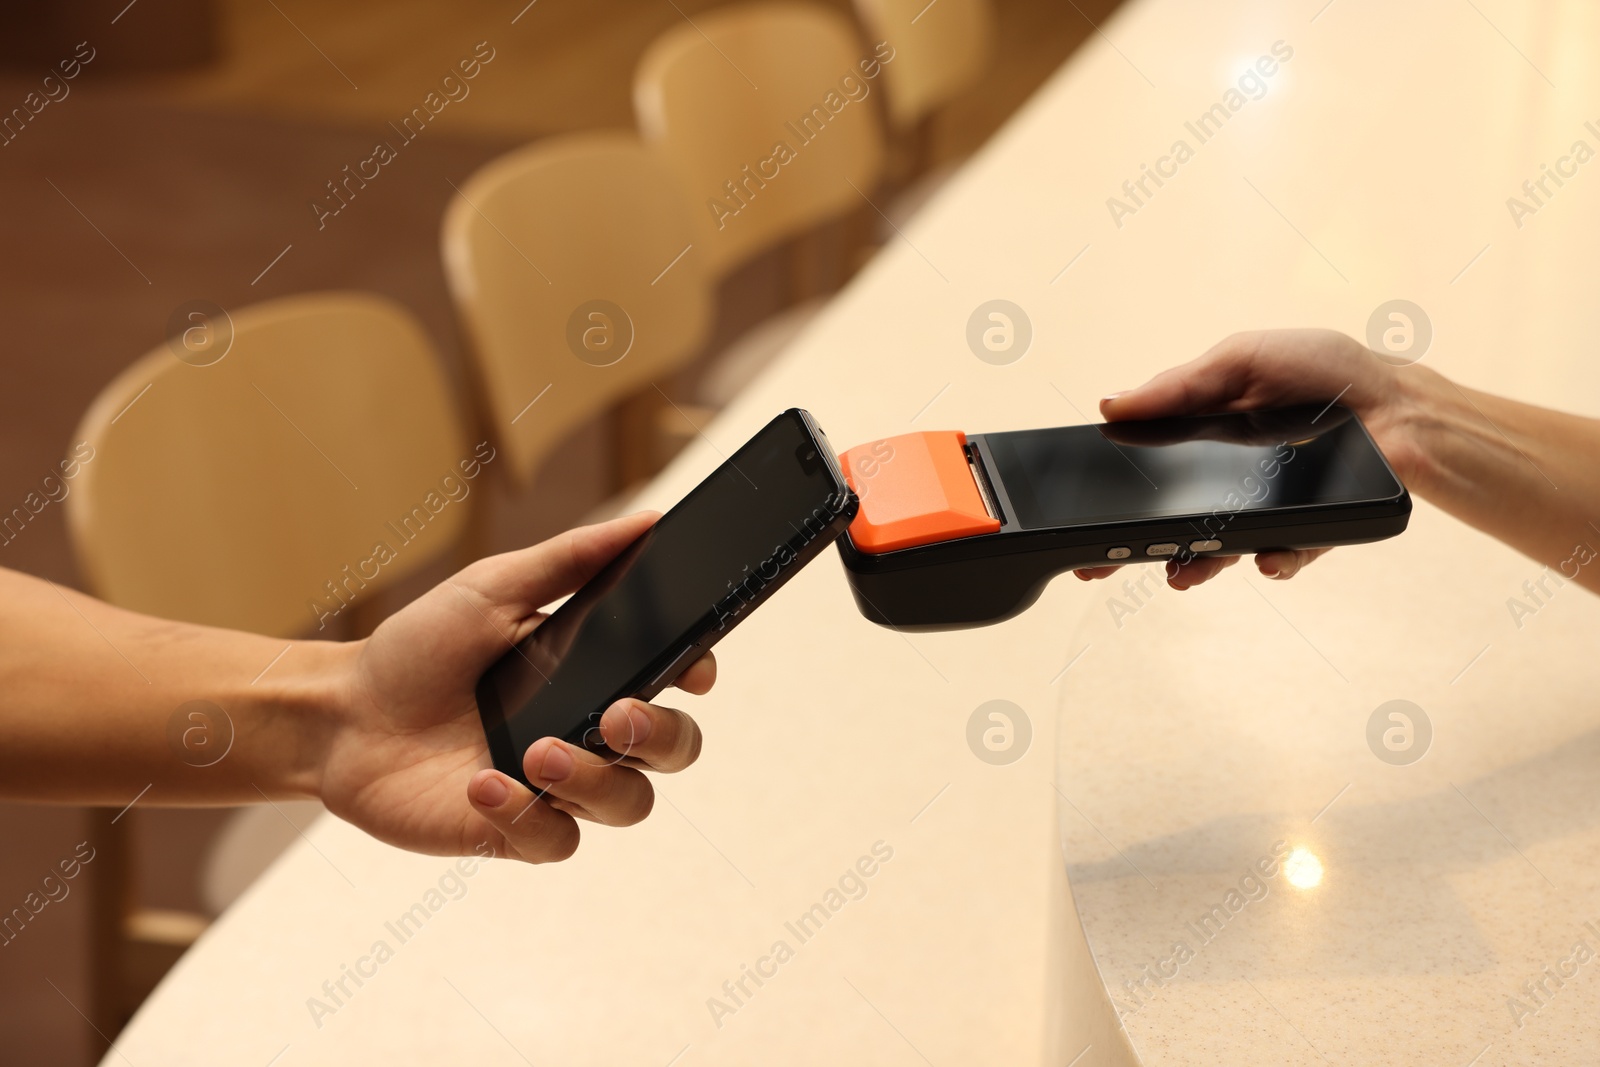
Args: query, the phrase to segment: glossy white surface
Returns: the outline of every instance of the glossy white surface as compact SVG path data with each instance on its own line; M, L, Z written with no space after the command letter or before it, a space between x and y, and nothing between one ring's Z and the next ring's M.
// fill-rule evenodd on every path
M1289 584L1269 582L1242 565L1200 592L1174 593L1140 567L1097 587L1069 647L1086 650L1063 683L1059 766L1069 881L1095 958L1144 1063L1574 1064L1600 1061L1600 716L1596 711L1600 601L1573 585L1528 593L1543 568L1420 503L1405 537L1332 554ZM1583 5L1317 3L1285 9L1164 4L1135 6L1108 35L1161 89L1125 93L1151 101L1149 121L1130 105L1127 132L1093 140L1131 171L1254 54L1281 38L1296 50L1262 100L1251 103L1119 232L1103 225L1093 252L1137 252L1149 269L1093 291L1155 294L1161 323L1124 306L1131 349L1186 354L1205 342L1190 327L1220 311L1235 325L1326 324L1362 337L1368 312L1388 298L1406 297L1430 312L1436 336L1426 362L1463 383L1597 416L1593 234L1600 219L1600 171L1568 160L1569 179L1518 225L1506 200L1577 146L1600 149L1596 9ZM1412 701L1432 725L1427 743L1414 712L1409 766L1379 759L1387 713L1370 748L1367 720L1390 700ZM1245 876L1279 841L1300 858L1270 878Z
M902 637L858 618L836 560L823 558L724 643L718 691L685 701L708 730L702 762L661 784L658 811L640 828L591 831L574 861L542 869L490 864L318 1028L306 1004L447 872L447 860L404 855L326 819L246 894L169 977L117 1044L133 1064L388 1062L1118 1064L1133 1062L1106 985L1126 1009L1133 980L1280 838L1320 858L1321 883L1301 890L1280 874L1125 1022L1146 1064L1366 1062L1495 1063L1594 1061L1598 962L1587 965L1517 1031L1504 1001L1600 922L1594 598L1568 587L1516 630L1504 602L1541 568L1421 505L1406 537L1333 554L1285 586L1237 568L1212 589L1157 593L1117 627L1105 602L1119 587L1060 579L1026 616L982 631ZM1316 324L1361 334L1374 307L1397 296L1421 303L1437 328L1428 363L1470 384L1600 414L1593 236L1600 228L1600 163L1589 164L1518 230L1504 200L1600 121L1597 13L1586 4L1191 3L1151 0L1128 5L649 492L644 503L669 504L780 407L810 407L839 447L915 429L991 430L1092 420L1096 400L1247 326ZM1280 39L1295 53L1119 230L1105 203ZM707 1005L880 840L895 856L719 1028ZM1370 711L1395 697L1423 706L1436 730L1427 757L1406 768L1381 763L1364 740ZM977 359L964 338L973 309L998 297L1024 307L1034 331L1027 355L1000 367ZM967 746L968 718L992 699L1015 701L1032 721L1031 748L1014 764L988 765Z

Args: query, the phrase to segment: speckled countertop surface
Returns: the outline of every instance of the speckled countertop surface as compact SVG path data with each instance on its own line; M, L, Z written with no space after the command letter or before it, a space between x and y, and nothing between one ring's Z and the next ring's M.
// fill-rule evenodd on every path
M1058 778L1068 875L1092 955L1144 1064L1578 1064L1600 1059L1600 600L1419 501L1408 533L1390 542L1335 551L1286 584L1238 566L1206 588L1176 594L1140 567L1099 586L1068 649L1081 657L1062 681ZM1298 265L1261 286L1257 325L1329 324L1361 337L1365 315L1385 299L1404 296L1428 310L1435 334L1426 363L1473 386L1585 414L1600 415L1592 234L1600 227L1600 181L1569 180L1534 214L1512 215L1507 199L1580 140L1599 148L1595 10L1583 4L1378 5L1318 2L1284 8L1147 4L1128 11L1112 38L1164 90L1180 38L1219 63L1282 37L1296 48L1282 82L1236 117L1195 162L1114 238L1148 225L1150 250L1196 255L1257 230L1245 220L1276 209ZM1207 105L1199 92L1167 105L1174 127Z
M1105 609L1078 634L1090 646L1065 685L1059 769L1068 875L1095 960L1143 1063L1579 1064L1600 1061L1600 738L1599 600L1577 589L1564 590L1519 633L1503 604L1539 568L1422 507L1407 536L1389 544L1341 550L1284 585L1235 569L1210 587L1181 594L1162 588L1118 629ZM1373 712L1397 699L1381 716L1393 749L1376 742L1399 765L1379 758L1366 740Z

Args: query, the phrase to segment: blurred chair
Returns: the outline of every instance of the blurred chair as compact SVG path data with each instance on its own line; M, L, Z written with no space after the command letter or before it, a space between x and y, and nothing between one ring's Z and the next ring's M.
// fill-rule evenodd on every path
M641 135L675 168L692 203L708 272L716 277L759 252L829 221L860 211L875 190L884 162L883 136L875 104L859 95L876 87L858 67L864 56L853 24L827 8L798 3L756 2L718 9L664 33L647 48L633 79L635 107Z
M886 92L885 112L896 146L910 155L908 176L928 167L931 148L931 123L937 110L980 82L991 61L996 32L992 0L940 0L933 5L924 0L854 0L858 16L871 43L886 41L894 50L894 59L882 68Z
M117 605L157 616L282 636L311 632L352 603L366 602L453 545L465 525L467 508L440 486L447 475L468 489L457 463L472 460L453 394L430 340L408 312L386 299L363 294L316 294L259 304L218 316L197 312L182 338L146 354L105 388L83 416L76 439L94 447L95 460L83 466L64 507L79 568L94 594ZM392 545L394 559L367 566L379 541Z
M653 473L650 440L655 415L668 402L655 383L689 364L708 333L711 300L705 277L705 252L675 173L631 134L594 133L548 139L491 161L460 186L444 217L442 242L447 281L466 334L481 412L506 457L506 473L524 487L563 439L581 424L613 409L618 488Z
M136 362L103 389L82 418L75 439L94 448L63 503L77 562L91 592L112 604L157 616L281 636L371 629L373 598L456 543L465 525L469 487L459 463L473 461L452 394L432 345L410 313L386 299L360 294L321 294L288 298L232 311L198 309L182 321L183 333ZM140 908L134 898L129 825L98 809L91 820L96 847L106 858L96 864L96 1018L118 1026L206 924L206 917ZM218 849L270 859L283 845L224 830ZM383 562L373 562L380 541L392 549ZM368 607L367 622L351 625L351 616Z
M859 17L871 42L886 41L895 49L894 60L883 67L886 95L886 114L890 130L889 179L896 193L884 205L884 217L875 228L879 243L890 243L954 175L962 160L936 160L933 130L941 109L981 82L991 62L996 35L996 19L992 0L942 0L930 5L924 0L853 0Z
M728 401L807 325L823 303L816 296L835 287L856 261L867 234L849 223L873 212L867 198L874 196L884 165L884 142L877 103L870 98L880 82L865 77L860 64L868 58L850 21L829 9L803 3L755 2L719 9L664 33L647 48L634 77L635 110L641 134L679 174L691 204L708 272L716 279L763 252L789 241L789 308L739 337L713 360L695 395L696 405L657 420L661 435L684 435L687 422L700 423ZM846 247L829 262L815 231L827 223L840 223Z

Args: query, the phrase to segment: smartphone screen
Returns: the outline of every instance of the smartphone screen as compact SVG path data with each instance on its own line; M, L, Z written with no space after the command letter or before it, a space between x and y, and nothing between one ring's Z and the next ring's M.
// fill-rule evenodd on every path
M599 717L613 701L633 694L648 699L801 566L839 535L855 512L855 501L827 444L807 413L793 408L774 419L490 669L480 680L476 695L496 768L524 782L522 755L535 740L552 735L595 749Z
M1363 428L1345 407L1309 407L987 434L983 436L1017 522L1023 529L1043 529L1107 522L1169 519L1207 513L1224 505L1242 511L1324 506L1394 498L1403 490Z

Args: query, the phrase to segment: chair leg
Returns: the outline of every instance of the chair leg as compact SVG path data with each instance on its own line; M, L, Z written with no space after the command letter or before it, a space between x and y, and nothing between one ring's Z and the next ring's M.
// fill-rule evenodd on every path
M125 928L132 905L132 856L127 823L119 820L116 812L107 808L87 809L87 837L93 852L91 873L90 952L91 988L87 1013L95 1026L110 1040L121 1030L133 1011L124 982L126 955Z
M87 1016L105 1039L114 1041L140 1004L209 924L207 916L186 912L137 909L134 889L135 869L131 812L118 813L109 808L90 808L87 815L88 841L94 852L90 865L90 947L91 981Z
M656 472L655 439L660 409L669 406L662 394L653 386L624 399L612 411L613 490L618 492L646 480Z
M136 908L129 916L124 932L124 954L123 977L129 1017L137 1006L156 986L205 930L209 924L209 917L196 913L177 910Z
M821 270L823 256L819 233L813 228L793 240L789 248L787 265L789 305L797 305L810 299L819 292L818 276Z
M836 292L850 276L854 260L855 236L848 221L856 216L856 212L849 212L806 232L792 243L789 255L790 295L792 306ZM876 216L869 204L862 204L861 209Z
M913 182L934 167L937 161L936 156L935 114L927 114L917 123L911 134L911 147L912 167L907 182Z

